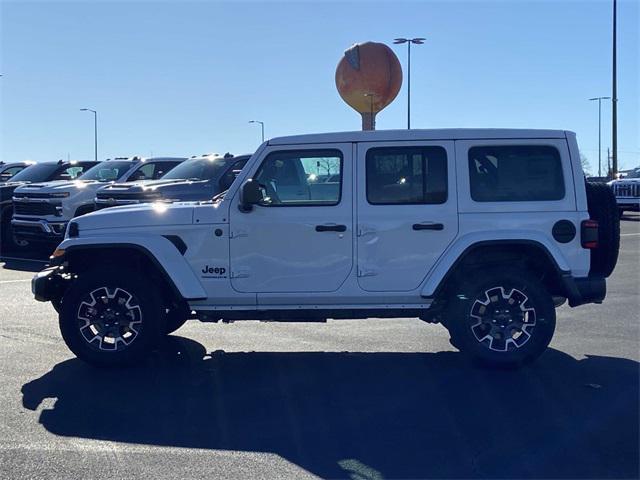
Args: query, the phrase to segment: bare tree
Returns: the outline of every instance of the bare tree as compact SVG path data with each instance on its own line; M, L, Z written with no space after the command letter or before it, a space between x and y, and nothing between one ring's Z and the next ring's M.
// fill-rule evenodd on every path
M591 175L591 166L589 161L585 155L581 152L580 153L580 159L583 171L587 176Z

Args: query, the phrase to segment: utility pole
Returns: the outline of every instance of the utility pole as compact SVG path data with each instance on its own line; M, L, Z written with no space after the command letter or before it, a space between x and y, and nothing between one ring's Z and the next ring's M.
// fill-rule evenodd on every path
M613 0L613 35L612 58L612 167L614 179L618 171L617 144L617 56L616 48L617 38L616 28L617 26L617 1Z
M608 146L607 151L607 177L609 180L613 179L613 176L611 174L611 159L610 150Z

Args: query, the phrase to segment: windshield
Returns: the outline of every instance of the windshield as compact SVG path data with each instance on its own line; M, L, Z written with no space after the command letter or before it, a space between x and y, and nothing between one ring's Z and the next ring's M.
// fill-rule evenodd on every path
M78 180L95 180L101 182L115 181L127 172L133 164L127 161L111 161L98 164L86 171Z
M56 163L40 163L29 166L11 178L11 181L38 182L43 182L49 180L52 175L60 168L60 165Z
M207 159L199 158L201 159L192 159L184 162L174 168L161 178L166 179L184 179L207 180L214 178L225 169L227 163L225 159L221 158Z

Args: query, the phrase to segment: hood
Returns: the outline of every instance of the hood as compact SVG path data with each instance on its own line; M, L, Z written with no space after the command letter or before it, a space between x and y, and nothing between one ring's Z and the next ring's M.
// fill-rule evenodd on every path
M173 185L179 183L184 183L188 181L181 179L169 179L165 180L160 179L156 180L144 180L140 181L119 183L102 188L101 191L135 193L144 191L145 189L161 187L167 185Z
M89 188L95 188L106 184L95 181L85 181L75 180L71 181L65 180L57 180L59 181L54 181L42 183L32 183L21 186L18 191L22 193L34 192L41 193L52 193L69 191L70 192L82 190Z
M74 220L78 224L81 234L83 230L121 228L154 227L166 225L191 225L193 221L193 215L194 203L154 203L115 207L96 211L79 217Z

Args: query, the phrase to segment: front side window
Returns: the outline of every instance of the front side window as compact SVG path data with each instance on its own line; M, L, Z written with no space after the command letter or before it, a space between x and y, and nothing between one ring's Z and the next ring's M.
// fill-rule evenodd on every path
M474 201L481 202L547 201L564 199L565 191L561 159L558 151L555 147L540 145L510 145L508 146L482 146L470 148L468 154L471 196Z
M446 151L443 147L430 146L428 147L385 147L368 149L366 157L366 181L367 199L370 204L377 205L420 204L440 204L446 202L447 196L447 158Z
M231 165L231 166L223 176L220 181L220 190L221 192L229 189L241 171L244 167L248 159L244 159L236 162Z
M343 158L340 150L324 150L288 151L270 153L263 162L253 178L263 188L264 206L295 206L336 205L340 202L342 178L342 164Z

